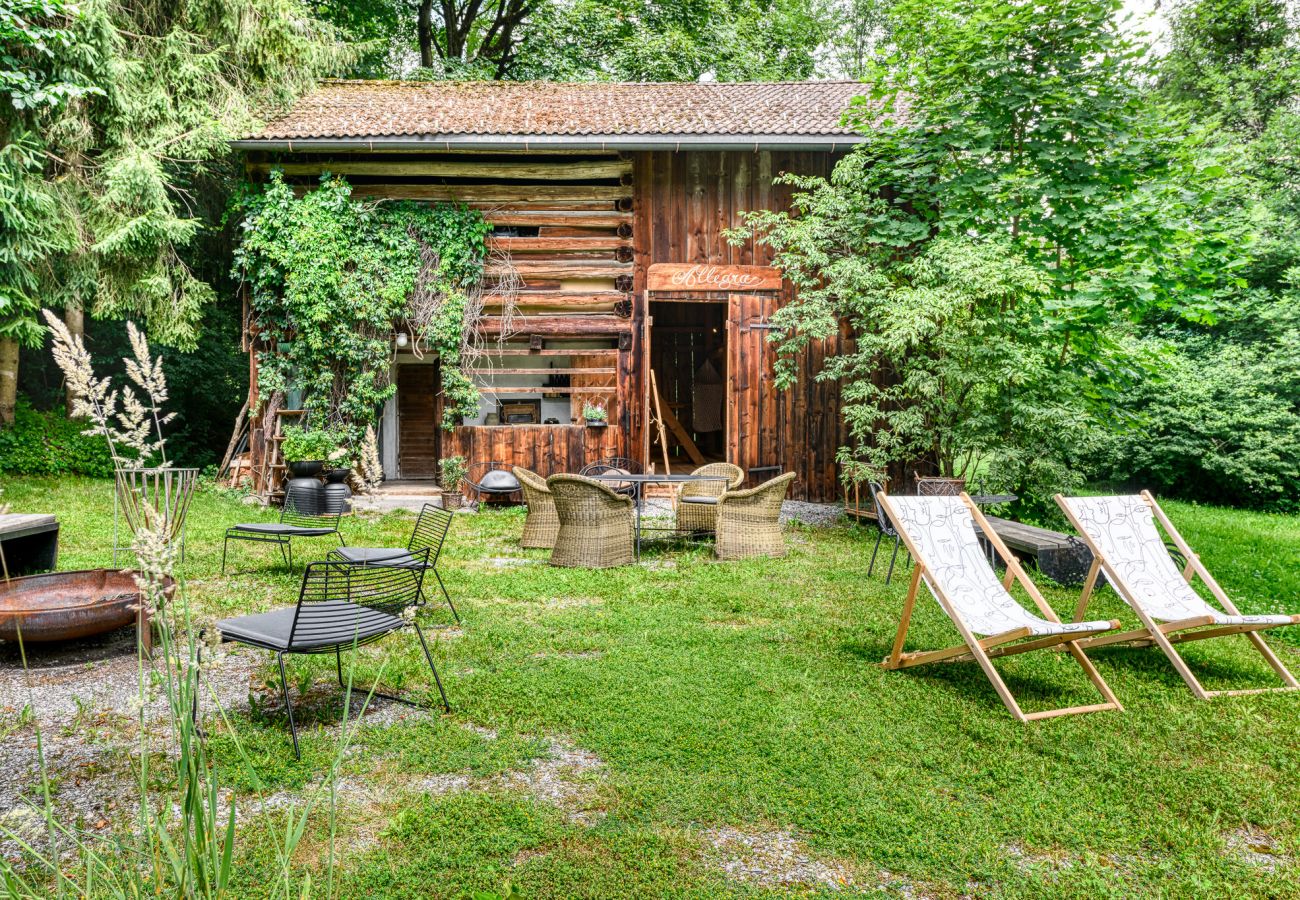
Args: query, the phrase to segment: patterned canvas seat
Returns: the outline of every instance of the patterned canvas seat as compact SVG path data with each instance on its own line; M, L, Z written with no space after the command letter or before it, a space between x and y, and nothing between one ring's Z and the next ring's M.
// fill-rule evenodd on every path
M1261 690L1293 690L1300 685L1258 634L1258 630L1300 623L1300 616L1272 614L1242 615L1164 514L1149 492L1138 495L1067 498L1058 494L1057 502L1095 555L1075 616L1082 619L1100 571L1104 568L1108 581L1143 622L1140 629L1094 639L1087 646L1121 643L1140 646L1159 645L1196 697L1203 700L1218 694L1254 693L1259 691L1205 691L1172 644L1232 634L1245 634L1286 686ZM1182 572L1171 556L1156 521L1187 560L1187 568ZM1215 608L1193 589L1191 578L1198 575L1223 609Z
M874 494L916 562L895 642L883 666L894 669L945 661L977 661L1009 711L1020 722L1062 715L1108 710L1123 710L1121 704L1080 647L1079 640L1116 629L1120 623L1102 620L1062 623L1013 555L967 495L894 497L881 490ZM1063 644L1104 699L1102 703L1024 713L992 664L993 658L1057 646ZM939 650L910 652L903 651L919 588L922 581L961 634L964 644ZM980 533L992 545L1007 567L1007 582L999 580L979 542ZM1040 615L1025 609L1008 590L1012 578L1018 581L1036 605Z

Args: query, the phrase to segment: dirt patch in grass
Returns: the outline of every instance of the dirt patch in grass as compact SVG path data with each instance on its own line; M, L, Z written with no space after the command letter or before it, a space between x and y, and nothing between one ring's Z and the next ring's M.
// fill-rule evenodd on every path
M850 864L838 860L817 858L792 832L785 830L747 831L732 827L723 827L704 831L707 844L705 857L734 880L763 887L824 887L839 888L856 886L863 883L862 873Z
M1290 866L1295 862L1294 858L1286 853L1278 840L1264 831L1253 828L1239 828L1224 835L1225 847L1230 857L1247 865L1271 872Z

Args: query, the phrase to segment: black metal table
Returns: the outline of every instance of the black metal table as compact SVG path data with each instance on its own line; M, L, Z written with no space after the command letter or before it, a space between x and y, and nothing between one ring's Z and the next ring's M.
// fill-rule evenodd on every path
M585 476L598 481L632 485L635 511L635 546L636 558L640 557L643 530L642 526L643 484L684 483L706 481L728 481L728 475L704 475L640 474L608 472L597 475Z

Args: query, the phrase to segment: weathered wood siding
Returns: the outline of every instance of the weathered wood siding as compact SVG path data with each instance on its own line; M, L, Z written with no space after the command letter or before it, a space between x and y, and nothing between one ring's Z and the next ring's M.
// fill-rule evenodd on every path
M647 319L646 268L654 262L729 265L768 265L771 254L749 241L734 247L724 236L744 211L787 207L792 189L771 183L779 173L828 174L834 157L820 152L700 152L475 154L358 152L352 154L250 154L247 167L255 176L280 165L289 181L309 191L325 170L347 176L357 197L461 202L482 210L491 223L520 232L493 237L489 276L512 274L523 280L513 324L503 319L501 297L489 293L481 330L490 337L507 328L517 341L601 338L617 349L615 418L605 430L578 426L462 426L442 438L442 454L462 453L472 462L494 460L527 466L544 475L578 468L605 455L645 459L648 448ZM729 431L738 462L745 466L780 465L798 473L793 495L817 500L837 497L834 457L840 438L838 396L834 386L812 381L824 354L837 352L838 340L814 349L800 363L805 376L792 392L776 393L771 385L770 350L761 342L762 330L750 327L733 357L738 370L730 373L745 396L733 398L737 418ZM745 316L765 316L787 296L771 293L740 307ZM255 432L254 456L269 464L275 458L269 427ZM731 310L726 294L708 298Z
M647 269L653 263L686 263L720 265L769 265L772 253L750 239L736 246L727 240L724 232L740 224L743 211L787 209L794 189L772 181L783 172L829 176L836 157L818 152L693 152L636 154L634 172L634 287L644 302ZM776 392L771 377L772 352L763 339L767 332L753 327L789 298L788 286L780 293L729 301L727 295L699 296L727 304L733 346L729 351L729 382L736 390L729 399L729 437L735 461L745 469L776 465L797 473L791 496L814 500L835 500L840 495L834 454L843 441L837 384L814 381L827 354L836 354L843 345L844 335L815 346L799 360L799 385L786 392Z

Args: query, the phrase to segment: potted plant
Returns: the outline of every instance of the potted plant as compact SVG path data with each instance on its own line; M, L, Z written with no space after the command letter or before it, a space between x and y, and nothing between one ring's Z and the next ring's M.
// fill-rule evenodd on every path
M588 427L605 427L608 423L608 414L606 409L602 404L596 403L585 403L583 409L583 417Z
M443 507L447 509L459 509L463 503L462 486L467 470L467 465L464 457L457 455L440 459L439 466Z
M289 428L284 434L281 446L281 451L293 477L298 478L313 477L321 472L327 460L336 448L336 442L329 432L321 429Z
M349 448L341 445L329 455L325 472L325 508L328 513L344 513L350 511L350 501L352 497L352 491L347 479L352 473L354 462Z

